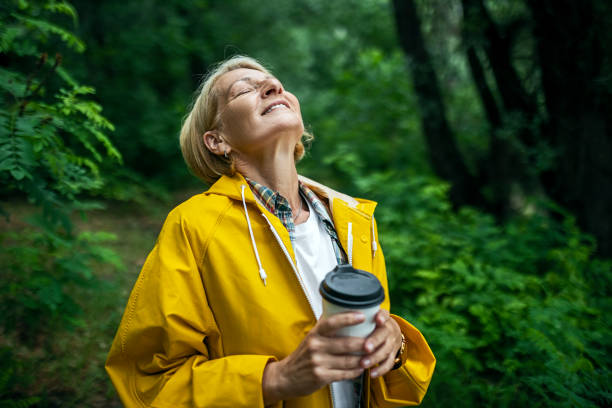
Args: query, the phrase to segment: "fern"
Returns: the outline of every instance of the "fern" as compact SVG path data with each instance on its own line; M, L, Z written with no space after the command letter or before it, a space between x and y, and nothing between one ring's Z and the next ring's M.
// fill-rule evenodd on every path
M121 156L108 135L114 130L112 123L102 115L102 107L90 98L95 92L94 88L78 83L66 68L60 66L62 58L51 46L54 36L75 52L84 51L84 43L67 29L55 23L51 16L58 14L68 15L76 22L77 13L67 1L50 1L13 2L0 8L3 23L0 29L0 51L9 63L0 69L0 99L4 102L0 107L0 181L5 192L21 191L41 211L21 223L27 225L20 232L11 234L0 231L0 262L5 272L0 290L0 332L19 340L22 346L31 346L44 334L59 328L72 328L82 325L81 310L75 299L75 292L98 283L91 269L96 263L106 263L118 268L123 267L116 255L105 246L113 237L103 234L75 233L71 219L72 212L100 208L97 204L81 200L81 195L97 193L105 185L98 166L106 160L121 162ZM0 407L28 407L41 401L36 397L21 397L19 384L14 382L9 371L0 369ZM50 60L47 55L57 55Z
M84 52L85 48L84 42L67 30L57 25L50 23L47 21L21 15L16 13L12 13L11 16L21 23L27 28L34 31L38 31L45 38L51 35L56 35L71 48L80 53Z
M12 96L14 102L15 102L26 95L26 91L27 89L25 80L23 74L15 72L10 71L0 67L0 88Z
M47 2L44 6L45 9L55 13L65 14L73 18L73 24L75 25L77 24L78 16L76 10L72 5L65 1L56 1L52 0Z
M20 27L4 25L0 27L0 52L5 53L9 52L13 47L13 45L16 39L20 37L20 33L24 30Z
M19 367L19 363L13 355L12 349L4 348L0 348L0 408L27 408L32 406L39 402L42 399L38 397L21 397L12 392L13 384L20 378L15 378L21 376L17 369Z
M387 205L377 211L389 276L391 302L395 312L405 316L424 332L439 362L424 406L487 406L582 407L609 406L612 402L609 390L612 340L612 332L606 320L609 308L610 263L593 260L593 242L578 230L573 220L567 214L561 221L538 215L512 220L501 226L490 217L471 209L463 209L456 213L449 210L447 191L441 183L423 178L388 174L375 174L359 178L363 195L383 198Z
M33 406L42 400L40 397L26 397L28 398L12 399L8 399L0 400L0 408L28 408Z

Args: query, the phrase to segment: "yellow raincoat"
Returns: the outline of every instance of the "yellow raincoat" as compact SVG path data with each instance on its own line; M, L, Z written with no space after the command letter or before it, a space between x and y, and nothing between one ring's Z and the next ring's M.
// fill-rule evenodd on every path
M262 374L268 361L282 359L292 352L317 322L302 286L288 232L278 219L258 203L243 177L237 174L232 177L222 177L209 190L182 203L170 213L133 289L106 363L106 369L125 406L170 408L189 407L263 407ZM387 292L387 281L383 254L378 243L373 214L376 203L342 195L307 179L300 178L328 204L341 242L356 268L372 272L378 277ZM405 363L402 367L367 383L366 391L370 407L387 407L417 405L423 398L434 370L435 359L421 333L401 318L393 316L410 343L405 352ZM285 407L332 407L330 387L325 387L312 394L283 402ZM382 307L389 309L388 292Z

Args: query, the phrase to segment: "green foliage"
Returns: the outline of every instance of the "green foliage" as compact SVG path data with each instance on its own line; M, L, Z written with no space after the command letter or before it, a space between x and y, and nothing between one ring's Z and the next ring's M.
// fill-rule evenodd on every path
M19 395L13 391L16 388L23 387L25 383L31 381L23 373L23 369L22 365L15 357L11 349L6 347L0 348L0 408L27 408L32 406L40 401L40 397L26 397Z
M594 242L577 229L571 217L548 203L528 202L523 214L500 225L483 212L470 209L453 210L447 197L448 186L432 178L413 88L404 57L398 46L388 0L272 0L263 8L241 1L170 0L165 2L83 1L5 1L0 7L0 181L3 198L20 193L43 210L23 231L0 233L4 285L0 286L0 310L4 332L34 343L64 343L57 349L49 348L43 377L60 371L68 379L77 365L88 381L63 381L55 398L60 406L89 406L87 398L107 399L101 405L113 405L101 366L135 276L109 272L99 265L121 266L115 255L106 249L113 236L75 231L70 215L100 207L85 198L96 194L151 207L151 193L140 186L154 186L158 197L171 201L159 191L185 187L188 175L178 149L179 122L202 74L214 63L236 53L246 53L264 61L300 99L304 121L317 137L300 171L348 193L380 201L377 217L388 265L393 308L423 331L439 362L424 406L610 406L610 328L605 319L610 309L610 263L593 259ZM424 31L440 81L448 118L468 167L473 171L487 153L490 134L466 61L461 36L463 16L460 1L418 0ZM502 27L521 32L513 44L513 61L527 90L544 105L530 28L516 23L530 18L524 2L484 2ZM15 353L0 356L0 407L36 403L27 397L31 380L17 374L24 372ZM156 222L148 221L150 241L143 239L141 220L119 249L135 274L158 229ZM550 167L555 155L543 143L524 153L534 173ZM525 118L506 116L499 136L511 140ZM86 324L79 307L89 300L85 313L105 317ZM79 362L65 356L72 347L83 347ZM51 329L73 328L72 337ZM115 229L124 234L123 215ZM139 239L147 241L136 249L129 246ZM30 392L39 396L43 385Z
M492 217L468 208L453 213L447 197L448 185L421 177L402 177L393 173L380 173L359 179L358 186L368 196L378 196L385 205L378 210L378 220L388 267L393 308L423 331L439 362L424 406L535 406L592 407L609 405L612 401L610 393L612 331L606 321L611 305L608 295L612 286L611 263L593 259L593 241L581 233L570 216L550 207L548 214L533 213L513 220L503 225L496 224Z
M48 329L76 325L80 307L74 300L74 291L93 282L91 267L93 262L110 263L119 268L119 259L101 245L111 238L103 233L74 232L71 218L72 212L99 208L99 204L80 200L84 193L92 194L100 190L103 185L100 168L110 162L121 163L121 156L106 134L115 128L101 113L101 105L87 98L95 92L91 87L81 85L61 66L63 46L81 53L84 49L83 42L63 27L59 15L66 15L76 22L76 12L71 5L63 1L12 1L0 8L0 17L3 23L0 35L2 66L0 74L0 181L3 196L18 193L24 195L42 211L30 221L30 227L17 233L1 233L2 247L3 285L0 291L0 309L4 316L2 327L10 333L15 332L32 344L39 340L30 333L41 333Z
M83 98L94 93L94 89L77 83L66 70L60 68L62 57L59 53L51 62L45 49L54 46L51 42L52 35L59 35L61 42L81 52L83 48L73 35L46 20L40 20L47 12L66 13L75 18L74 10L65 2L48 1L44 2L22 2L13 4L14 10L3 10L2 20L7 23L0 35L3 57L12 63L6 68L0 68L0 87L3 104L0 109L0 182L9 190L21 190L38 205L44 208L47 216L63 222L65 228L69 227L68 215L73 206L68 205L81 193L99 190L103 182L98 168L105 160L121 161L121 155L113 146L106 132L114 130L113 126L101 113L101 105ZM64 83L58 86L53 80L61 79ZM33 60L30 56L36 56L38 60Z
M429 168L418 131L419 124L415 116L416 106L412 96L412 87L409 80L405 75L404 58L399 52L387 56L379 49L373 48L359 52L354 60L340 60L332 78L334 86L316 93L316 99L313 95L304 109L308 118L312 121L316 139L312 146L311 159L304 162L304 169L320 177L338 180L349 179L355 175L392 168L399 170L409 168L425 172ZM339 105L338 100L344 101Z
M73 329L84 325L81 315L81 304L77 301L79 292L100 285L92 270L94 265L107 264L119 269L123 266L115 253L104 246L115 237L107 233L78 232L74 230L71 216L74 211L84 212L101 205L81 199L84 195L97 193L105 183L100 170L110 162L121 163L121 156L107 136L115 128L101 113L101 106L89 98L95 92L92 87L81 85L61 66L64 48L82 53L85 44L68 30L64 29L58 15L66 15L76 22L76 11L66 1L13 1L0 7L0 57L2 61L0 72L0 193L3 198L13 194L24 196L40 211L28 220L17 220L3 208L2 214L14 224L23 226L0 233L0 260L3 283L0 287L0 327L2 352L0 356L0 407L25 408L39 403L43 399L27 386L33 382L33 376L26 376L13 348L17 345L27 357L30 349L38 349L41 355L54 347L50 336L53 330Z
M118 269L123 269L122 262L114 252L104 246L116 239L114 235L102 232L82 232L74 236L61 232L45 219L39 216L30 221L37 229L31 228L18 233L10 232L0 234L0 240L3 250L0 254L0 260L6 272L3 285L0 289L0 312L4 317L1 324L4 330L18 333L24 341L30 344L37 342L40 336L32 336L32 333L42 334L47 328L83 326L84 322L81 316L80 307L75 301L76 292L85 288L96 287L99 283L92 274L92 265L98 263L109 264Z

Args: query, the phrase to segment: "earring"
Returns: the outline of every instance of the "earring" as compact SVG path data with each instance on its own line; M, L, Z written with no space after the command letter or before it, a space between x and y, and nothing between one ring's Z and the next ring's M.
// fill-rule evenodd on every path
M229 157L226 149L224 152L224 155L225 159L229 159Z

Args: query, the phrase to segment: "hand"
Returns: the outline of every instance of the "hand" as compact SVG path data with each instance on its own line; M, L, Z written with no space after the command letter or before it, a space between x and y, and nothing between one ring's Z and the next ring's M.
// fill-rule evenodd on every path
M264 371L262 383L264 402L265 406L281 400L310 394L326 385L332 382L355 378L363 372L360 352L364 350L366 339L354 337L334 337L337 330L343 327L361 323L364 319L364 314L351 312L333 315L327 318L320 319L310 332L306 336L294 352L281 361L268 363Z
M365 351L366 355L362 357L360 363L363 369L373 367L370 372L370 377L375 378L384 375L392 369L396 355L401 346L402 336L399 326L395 320L391 318L387 310L381 309L377 314L375 318L376 322L376 329L366 339L363 350Z

